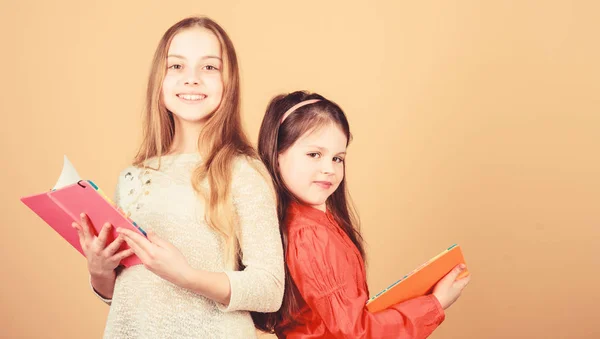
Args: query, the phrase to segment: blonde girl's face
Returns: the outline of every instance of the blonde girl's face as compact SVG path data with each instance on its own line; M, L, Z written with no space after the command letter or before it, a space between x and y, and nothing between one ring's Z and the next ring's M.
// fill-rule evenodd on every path
M216 36L208 29L198 27L184 30L174 35L168 50L166 75L162 85L162 95L166 107L177 118L190 122L199 122L204 121L220 106L224 87L222 73L223 62L220 43Z
M287 188L301 201L315 208L325 211L327 198L338 188L344 177L344 162L346 154L347 137L337 125L330 123L320 128L306 133L284 152L279 155L279 166L282 178Z

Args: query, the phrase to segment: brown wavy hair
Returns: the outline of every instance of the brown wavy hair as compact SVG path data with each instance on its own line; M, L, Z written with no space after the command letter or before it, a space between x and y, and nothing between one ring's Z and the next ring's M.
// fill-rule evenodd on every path
M258 153L270 174L277 193L277 206L284 251L287 255L288 233L286 221L286 212L291 202L302 203L286 186L281 175L278 160L279 155L293 145L304 134L331 123L337 125L347 137L347 146L352 139L348 121L342 109L335 103L318 94L304 91L297 91L292 93L279 95L273 98L269 103L260 128L258 146ZM348 194L345 175L338 188L327 200L326 204L328 209L344 232L348 235L361 254L364 260L365 256L362 237L359 230L359 218ZM289 270L286 264L285 292L282 306L278 312L262 315L265 327L270 333L274 333L276 326L299 311L301 297L290 275ZM298 108L286 118L284 122L280 123L282 117L286 111L298 103L311 99L320 99L321 101Z

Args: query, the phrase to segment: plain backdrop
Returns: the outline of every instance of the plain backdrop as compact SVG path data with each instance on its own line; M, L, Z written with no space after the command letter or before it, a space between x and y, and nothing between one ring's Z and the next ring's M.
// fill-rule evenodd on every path
M0 338L101 338L109 308L90 292L85 260L18 199L52 188L61 170L63 154L67 154L82 176L93 180L112 196L119 171L130 163L140 139L140 122L146 82L153 52L165 29L189 15L209 15L227 30L238 52L241 70L244 126L254 142L267 102L276 94L301 89L315 91L337 102L347 112L354 137L347 159L349 186L360 215L368 254L368 279L372 295L455 242L462 246L473 280L432 338L498 339L503 338L600 338L600 329L595 326L600 298L597 245L600 235L600 159L600 89L598 1L197 1L3 1L0 6L1 64L1 219Z

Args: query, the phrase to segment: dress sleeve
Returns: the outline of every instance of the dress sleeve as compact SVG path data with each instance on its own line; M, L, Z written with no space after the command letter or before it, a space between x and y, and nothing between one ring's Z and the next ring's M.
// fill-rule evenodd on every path
M297 229L290 237L287 256L290 273L301 295L310 308L319 315L328 331L336 338L426 338L441 324L445 316L438 299L431 295L416 298L396 305L386 310L376 313L370 313L365 307L368 297L365 290L358 286L352 268L357 265L343 252L348 249L339 247L338 242L331 241L332 233L324 227L308 226Z

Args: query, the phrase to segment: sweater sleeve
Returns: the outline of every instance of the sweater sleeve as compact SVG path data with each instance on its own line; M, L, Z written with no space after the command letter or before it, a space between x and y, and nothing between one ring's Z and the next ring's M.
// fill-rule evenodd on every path
M263 312L275 312L280 308L283 297L285 276L282 245L276 208L276 202L271 183L260 171L262 164L257 161L252 163L248 160L240 161L234 173L232 185L232 196L239 223L240 243L242 262L245 267L244 271L229 271L225 272L229 277L231 289L230 303L223 311L241 310Z

